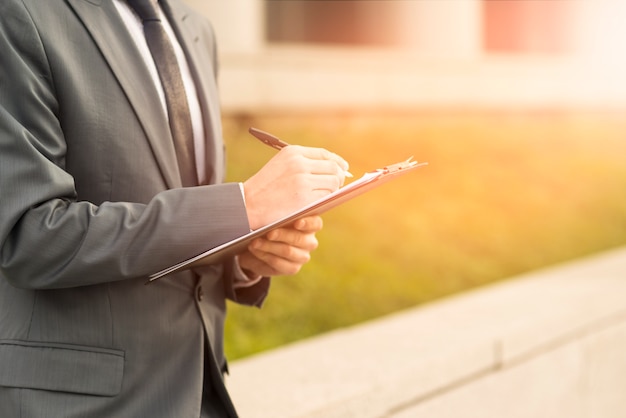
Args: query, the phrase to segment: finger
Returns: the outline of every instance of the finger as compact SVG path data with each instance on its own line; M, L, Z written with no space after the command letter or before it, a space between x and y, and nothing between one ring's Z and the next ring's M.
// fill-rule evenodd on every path
M301 263L290 262L282 258L265 253L254 253L248 250L243 253L239 254L240 265L255 274L263 276L292 275L298 273L302 267Z
M305 232L315 232L320 231L323 227L323 219L319 216L311 216L300 219L294 223L294 228L300 231Z
M250 251L254 253L259 258L267 262L276 257L284 260L288 262L303 264L311 260L310 250L291 245L280 241L273 241L260 239L250 246Z
M331 175L336 176L339 180L338 184L340 188L344 184L347 173L346 169L339 166L335 161L325 160L311 160L312 162L310 165L310 173L318 175Z
M318 241L313 232L303 232L290 228L279 228L268 233L266 237L267 241L281 243L308 251L314 251L318 246Z
M245 251L239 255L240 266L256 275L265 276L272 276L282 274L276 270L272 267L258 258L253 253L249 251Z
M318 247L318 242L314 234L304 234L292 229L281 229L272 231L269 235L275 235L276 239L266 239L260 238L252 242L250 246L250 250L267 252L289 260L301 262L306 262L310 260L310 252L314 250Z
M346 171L343 166L332 160L326 159L313 159L304 154L293 150L294 147L298 150L309 150L305 147L290 146L283 149L277 156L280 155L282 160L281 167L282 167L281 174L278 178L283 179L288 176L298 181L304 179L308 179L305 181L322 181L314 176L329 176L324 181L331 181L333 185L330 187L324 187L324 189L333 191L344 184L346 175ZM318 150L321 152L327 152L326 150L314 148L314 150ZM337 180L332 180L333 176Z
M310 260L310 254L306 251L300 250L281 243L270 243L269 247L271 251L264 251L268 246L263 246L263 249L255 248L252 244L249 248L249 252L257 258L261 262L274 271L274 274L287 275L298 273L303 265Z
M308 159L310 173L317 174L325 174L338 175L345 172L344 168L340 166L337 162L330 160L320 160Z
M335 162L340 167L343 172L349 170L349 163L344 159L338 155L327 150L323 148L310 147L296 146L291 146L292 150L293 150L310 159L315 160L327 160Z
M315 174L314 174L302 179L303 181L308 183L307 189L314 191L326 191L331 193L337 190L342 186L345 176L343 175Z

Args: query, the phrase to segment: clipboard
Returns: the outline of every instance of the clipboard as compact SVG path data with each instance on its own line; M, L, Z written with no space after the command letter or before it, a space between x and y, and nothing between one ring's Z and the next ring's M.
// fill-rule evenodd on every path
M208 250L202 253L150 275L147 284L169 274L196 267L219 263L227 258L244 251L251 241L266 234L274 229L286 226L303 217L319 215L333 208L389 181L428 164L412 161L413 156L405 161L390 165L365 174L360 178L314 202L282 218L267 225L228 242Z

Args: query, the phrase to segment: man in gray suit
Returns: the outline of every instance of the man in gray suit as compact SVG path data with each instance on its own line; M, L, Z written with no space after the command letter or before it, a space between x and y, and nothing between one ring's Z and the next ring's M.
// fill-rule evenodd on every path
M319 217L309 217L254 242L247 251L224 263L174 274L145 287L147 275L257 228L288 212L340 187L347 164L343 159L325 150L291 146L284 149L244 184L223 184L223 151L216 85L216 54L211 27L177 0L160 1L159 11L178 57L193 124L196 181L189 187L182 187L181 173L185 168L177 159L161 85L141 30L142 22L124 0L1 0L0 5L0 417L152 417L237 416L221 377L227 368L223 352L223 327L226 298L244 304L260 306L267 293L270 275L297 273L317 244L315 233L322 227Z

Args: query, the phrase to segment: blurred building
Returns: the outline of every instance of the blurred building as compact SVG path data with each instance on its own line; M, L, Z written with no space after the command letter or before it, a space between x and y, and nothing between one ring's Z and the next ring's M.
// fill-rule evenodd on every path
M451 108L626 108L626 0L254 0L186 0L211 20L216 30L220 51L220 85L223 107L226 112L294 111L382 109L390 110Z

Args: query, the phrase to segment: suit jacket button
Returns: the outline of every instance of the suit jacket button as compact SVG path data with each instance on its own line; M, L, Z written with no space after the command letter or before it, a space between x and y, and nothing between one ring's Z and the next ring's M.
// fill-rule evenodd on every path
M203 299L204 294L202 286L198 286L197 289L196 293L197 299L198 301L202 301Z

